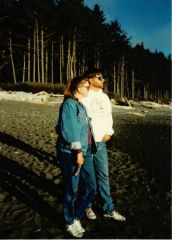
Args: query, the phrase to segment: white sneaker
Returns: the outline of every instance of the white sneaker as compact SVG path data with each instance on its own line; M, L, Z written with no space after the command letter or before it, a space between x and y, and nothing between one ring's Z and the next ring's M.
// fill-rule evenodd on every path
M83 233L85 232L85 230L82 226L80 221L78 220L74 220L74 223L77 227L80 232Z
M86 214L87 218L91 219L92 220L98 219L97 218L95 214L91 208L86 210Z
M126 221L126 218L118 213L117 211L113 211L112 213L108 213L104 214L104 217L111 218L112 218L118 221Z
M75 237L80 238L83 236L83 233L81 233L75 223L68 225L66 231L67 229L67 232L71 234L71 235Z

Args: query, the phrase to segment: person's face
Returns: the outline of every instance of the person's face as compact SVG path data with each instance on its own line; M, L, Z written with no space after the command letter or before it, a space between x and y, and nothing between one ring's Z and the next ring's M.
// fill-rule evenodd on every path
M97 73L96 76L90 79L90 86L95 87L93 88L103 89L105 81L105 79L103 79L103 77L101 73Z
M88 94L89 86L89 82L87 81L88 82L84 82L79 85L78 88L79 93L84 97L86 97Z

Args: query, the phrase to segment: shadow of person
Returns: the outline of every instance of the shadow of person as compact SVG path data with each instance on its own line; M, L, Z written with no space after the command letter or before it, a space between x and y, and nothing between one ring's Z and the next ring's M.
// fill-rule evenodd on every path
M38 158L39 160L44 161L44 160L49 162L50 163L57 165L56 157L52 154L48 153L47 152L42 150L38 150L38 149L33 147L29 144L9 134L2 132L0 132L0 142L4 143L2 144L7 144L8 146L12 146L17 148L21 150Z
M24 203L29 207L36 210L39 214L46 217L53 222L57 223L57 219L63 219L62 210L59 210L58 205L60 205L62 201L61 183L55 185L50 181L38 175L32 171L22 166L18 163L7 157L0 154L0 186L3 190L8 192ZM53 195L53 202L49 200L49 196ZM58 222L60 228L61 227L62 221ZM47 192L50 193L47 198ZM47 200L44 199L46 194Z

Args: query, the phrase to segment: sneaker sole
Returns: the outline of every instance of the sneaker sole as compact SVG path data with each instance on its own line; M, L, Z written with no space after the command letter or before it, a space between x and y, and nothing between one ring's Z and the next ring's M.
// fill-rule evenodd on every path
M124 219L116 219L115 217L108 215L104 214L104 217L108 218L112 218L117 221L126 221L125 217Z
M81 234L79 234L76 236L74 237L80 238L84 237L83 236L82 232Z
M83 233L81 233L81 232L77 234L73 234L67 231L69 235L70 234L72 237L81 238L83 237Z
M98 217L93 218L89 217L86 217L91 220L96 220L97 218Z

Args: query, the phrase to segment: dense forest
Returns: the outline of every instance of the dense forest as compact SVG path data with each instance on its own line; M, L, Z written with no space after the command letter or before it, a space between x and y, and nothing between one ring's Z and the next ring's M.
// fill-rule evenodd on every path
M133 48L131 44L131 39L121 27L119 22L115 20L110 23L106 23L106 18L98 3L91 9L85 5L84 0L0 0L0 83L28 83L53 84L57 83L61 84L65 84L67 80L77 75L82 75L86 69L92 67L101 68L107 81L106 88L112 95L133 99L137 98L148 99L170 99L171 95L171 56L166 57L164 53L156 51L152 52L148 49L144 49L144 43L139 43Z

